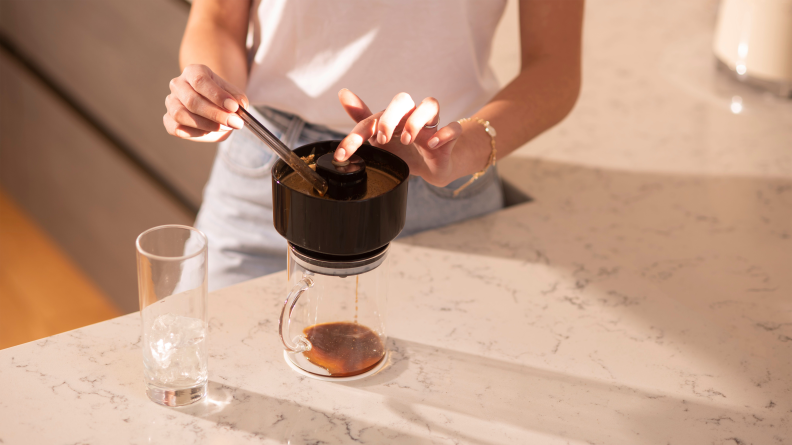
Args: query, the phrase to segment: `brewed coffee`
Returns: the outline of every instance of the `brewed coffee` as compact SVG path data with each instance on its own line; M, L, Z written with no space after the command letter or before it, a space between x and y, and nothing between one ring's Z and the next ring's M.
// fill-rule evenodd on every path
M378 334L369 328L359 324L348 322L332 322L318 324L307 327L303 331L312 346L311 351L304 351L303 355L312 363L325 369L333 376L341 377L357 375L370 370L383 358L385 351L384 346Z
M393 189L400 183L395 177L376 168L368 166L366 170L367 176L366 193L361 199L369 199L380 195ZM295 173L291 173L280 182L287 187L302 193L325 199L333 199L329 195L321 196L315 191L312 185L299 175Z

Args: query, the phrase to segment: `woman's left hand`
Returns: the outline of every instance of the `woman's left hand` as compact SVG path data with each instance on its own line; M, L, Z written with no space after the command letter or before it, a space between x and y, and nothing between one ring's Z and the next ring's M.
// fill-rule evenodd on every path
M386 109L374 114L358 96L346 89L339 91L339 100L346 111L357 124L349 135L342 140L334 155L335 159L341 161L348 159L367 139L370 144L396 154L408 164L411 174L419 176L429 183L436 186L443 186L464 175L457 172L451 155L455 145L462 133L462 128L459 123L453 122L442 128L438 128L440 108L438 101L431 97L426 98L417 107L408 93L400 93L396 95Z

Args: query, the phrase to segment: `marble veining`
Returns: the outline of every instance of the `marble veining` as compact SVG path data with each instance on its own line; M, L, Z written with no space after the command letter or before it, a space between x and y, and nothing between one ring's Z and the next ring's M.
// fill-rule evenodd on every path
M392 249L393 271L388 319L390 362L382 372L366 380L344 383L317 382L292 372L284 362L276 325L286 286L282 272L210 294L209 395L204 402L181 409L162 408L145 398L138 313L0 351L0 444L222 444L245 443L290 444L792 444L792 272L792 105L722 80L703 66L715 2L596 1L587 4L586 80L579 105L567 121L499 165L502 175L535 200L494 214L400 240ZM743 97L746 113L735 116L724 101L737 93ZM646 31L643 40L625 37L640 27Z
M138 314L134 314L0 352L0 415L0 438L5 443L120 443L235 443L753 443L787 443L790 429L790 383L788 305L768 312L774 290L789 289L789 278L771 273L767 264L743 262L737 257L719 261L720 253L658 260L646 266L637 262L597 263L586 243L575 243L581 252L565 252L564 246L535 246L546 252L547 261L530 249L507 249L526 258L502 257L461 241L474 231L507 245L518 230L507 233L489 225L511 225L510 215L525 220L528 206L413 238L393 248L395 292L390 300L391 362L384 371L365 381L338 384L315 381L296 375L283 363L275 326L285 286L283 274L276 274L211 294L210 394L205 403L173 410L148 402L143 390ZM723 289L708 284L711 276L733 277ZM579 262L563 267L564 255L574 255ZM447 244L444 249L417 245L422 243Z

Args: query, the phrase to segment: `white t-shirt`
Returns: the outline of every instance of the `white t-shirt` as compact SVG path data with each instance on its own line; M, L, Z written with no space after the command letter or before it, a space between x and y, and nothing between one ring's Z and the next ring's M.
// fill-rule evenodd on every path
M407 92L418 105L427 95L437 98L441 107L441 125L472 115L498 91L498 83L489 65L491 46L496 26L504 11L507 0L254 0L251 12L251 25L248 38L250 69L247 93L252 105L263 105L295 114L312 123L324 125L337 131L348 132L355 125L339 104L337 92L345 87L355 93L375 112L384 109L396 93Z

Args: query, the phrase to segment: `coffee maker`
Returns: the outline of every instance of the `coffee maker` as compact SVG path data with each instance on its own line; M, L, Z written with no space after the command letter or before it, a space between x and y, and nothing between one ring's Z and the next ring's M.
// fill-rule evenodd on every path
M287 364L298 373L321 380L345 380L361 378L377 372L387 362L386 333L386 306L389 283L388 251L390 242L400 233L405 224L409 169L407 164L393 153L368 145L361 146L348 164L340 164L333 161L332 156L340 141L323 141L296 148L293 153L312 163L311 167L328 182L327 194L322 196L310 187L302 188L294 186L295 171L281 159L272 168L274 228L288 241L287 263L288 293L281 311L279 329ZM371 191L372 175L382 175L390 181L393 186Z

